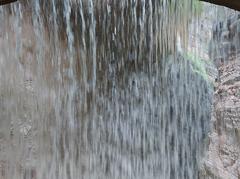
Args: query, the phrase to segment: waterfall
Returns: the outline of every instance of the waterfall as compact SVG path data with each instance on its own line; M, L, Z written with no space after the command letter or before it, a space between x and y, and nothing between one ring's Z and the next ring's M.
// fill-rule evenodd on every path
M7 179L157 179L190 179L197 178L199 158L205 137L208 129L207 124L210 118L211 106L211 90L205 80L193 71L191 63L181 54L177 52L176 43L178 33L185 42L189 18L193 12L193 2L189 0L58 0L45 1L41 0L28 0L0 7L0 148L0 178Z

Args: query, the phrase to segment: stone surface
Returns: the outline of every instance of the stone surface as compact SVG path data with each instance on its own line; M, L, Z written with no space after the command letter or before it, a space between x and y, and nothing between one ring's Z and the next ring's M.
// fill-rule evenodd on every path
M239 44L240 36L240 15L231 16L226 22L221 22L214 28L212 42L212 47L210 51L210 54L218 69L218 78L216 81L214 103L214 108L212 118L213 129L209 136L209 146L200 174L200 178L209 179L217 178L222 179L240 179L240 62L239 58L240 52Z

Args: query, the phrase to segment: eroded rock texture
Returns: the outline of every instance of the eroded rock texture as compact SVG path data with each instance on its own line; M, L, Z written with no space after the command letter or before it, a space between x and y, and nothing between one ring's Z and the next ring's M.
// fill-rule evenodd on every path
M229 21L219 23L214 29L213 33L212 46L210 53L218 69L218 77L216 80L216 84L213 117L212 115L213 129L210 135L209 146L202 173L200 178L210 179L214 178L225 179L240 179L240 59L240 44L239 46L240 38L240 15L234 15L227 20Z

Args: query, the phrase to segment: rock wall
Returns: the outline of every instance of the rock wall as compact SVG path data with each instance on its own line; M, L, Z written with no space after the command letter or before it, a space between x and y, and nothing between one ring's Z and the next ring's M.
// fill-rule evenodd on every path
M218 77L215 84L214 108L212 116L212 131L209 136L209 145L206 157L203 163L203 167L199 178L210 179L214 178L225 179L240 179L240 72L240 42L240 15L233 15L226 21L218 23L214 28L210 51L211 58L213 59L218 70Z

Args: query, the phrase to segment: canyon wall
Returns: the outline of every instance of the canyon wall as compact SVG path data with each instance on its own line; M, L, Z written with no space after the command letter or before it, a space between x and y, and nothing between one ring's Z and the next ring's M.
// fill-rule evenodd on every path
M212 130L209 136L209 146L203 163L203 167L200 173L200 178L209 179L240 179L240 14L232 13L227 20L217 23L213 29L213 34L210 47L210 56L213 60L218 70L218 75L215 81L215 89L213 110L212 119Z

